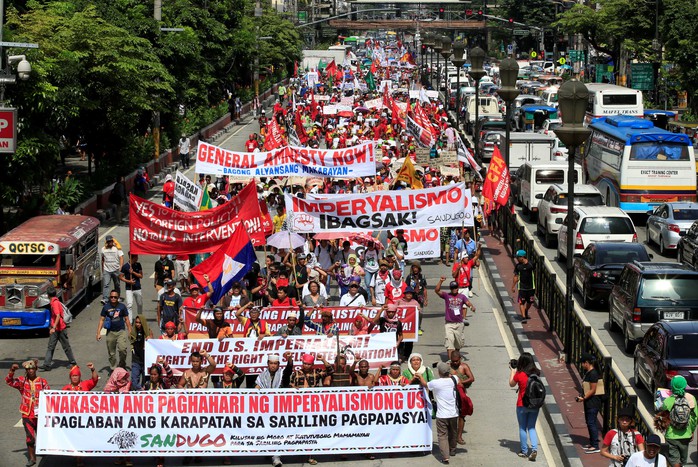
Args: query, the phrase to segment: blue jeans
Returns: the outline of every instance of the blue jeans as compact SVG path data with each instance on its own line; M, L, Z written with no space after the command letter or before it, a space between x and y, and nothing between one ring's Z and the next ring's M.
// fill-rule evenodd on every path
M539 409L531 409L524 407L517 407L516 411L519 429L520 445L522 453L529 453L528 447L528 443L530 440L531 447L531 451L537 451L538 447L538 439L535 427L539 412Z
M375 298L373 297L373 293L371 290L371 285L370 285L373 278L377 273L378 272L370 272L365 270L365 278L364 276L366 290L368 291L371 297L369 298Z
M585 405L584 411L585 413L585 420L587 425L590 441L589 439L589 444L595 448L599 449L599 441L598 418L599 408L593 407L589 407Z
M108 296L112 289L120 293L120 281L119 277L120 275L120 271L116 271L112 272L102 271L103 295L103 300L108 301ZM111 289L110 286L110 281L111 283Z
M140 363L132 360L131 369L131 374L132 390L138 391L142 389L143 375L143 365Z

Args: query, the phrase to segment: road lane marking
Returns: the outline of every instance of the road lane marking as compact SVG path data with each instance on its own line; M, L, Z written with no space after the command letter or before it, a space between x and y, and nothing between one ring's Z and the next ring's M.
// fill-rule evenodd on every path
M254 118L250 123L245 124L241 124L239 129L233 133L220 143L219 142L218 146L221 147L230 139L238 134L243 130L250 124L254 122Z

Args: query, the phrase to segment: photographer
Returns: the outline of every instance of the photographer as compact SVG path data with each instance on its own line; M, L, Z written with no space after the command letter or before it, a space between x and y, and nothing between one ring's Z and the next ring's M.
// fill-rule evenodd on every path
M640 433L635 430L634 411L631 407L624 407L618 412L617 419L617 428L609 430L603 439L601 450L601 456L610 459L609 467L623 467L627 462L631 454L645 450L644 439Z
M540 408L533 409L525 406L523 398L526 391L529 378L532 375L540 376L540 372L536 366L532 354L525 352L521 354L518 360L513 359L509 362L511 371L509 381L510 387L518 386L517 392L518 392L516 411L519 429L520 445L519 457L527 458L531 461L535 461L537 456L538 438L535 427ZM531 445L531 451L528 450L528 444L529 440Z

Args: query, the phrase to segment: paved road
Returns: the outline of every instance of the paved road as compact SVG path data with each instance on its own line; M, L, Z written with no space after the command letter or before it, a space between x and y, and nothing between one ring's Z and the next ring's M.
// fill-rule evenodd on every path
M466 439L468 452L460 448L454 462L476 466L509 465L528 462L515 456L518 449L518 430L515 417L516 392L508 387L508 361L518 356L507 327L503 325L504 319L487 281L477 277L473 301L479 311L470 318L471 325L466 330L468 345L464 352L473 370L476 380L470 392L475 408L474 416L468 421ZM87 361L93 361L99 370L101 380L96 388L101 389L105 383L108 365L105 343L94 341L101 305L97 299L77 314L69 333L78 363L84 368ZM443 344L443 301L432 292L437 278L447 272L444 266L433 261L423 264L431 292L423 326L426 332L415 346L415 351L422 353L427 363L445 359ZM0 460L0 467L12 467L25 465L24 435L18 415L19 396L15 390L5 387L0 403L4 423L0 427L0 450L6 453ZM0 341L0 370L5 374L12 363L31 358L43 359L48 338L32 335L4 335ZM347 462L334 457L320 457L320 463L329 464L350 462L365 465L404 465L435 466L439 464L438 457L407 454L391 458L386 455L372 461L352 456ZM539 429L541 445L537 464L554 466L562 464L554 442L553 435L540 416ZM68 363L60 347L55 354L53 371L40 373L53 388L59 388L68 383ZM152 323L155 319L155 292L148 277L152 272L156 257L140 257L147 276L144 281L145 316ZM217 144L240 150L249 133L258 130L254 123L234 128L229 134L217 140ZM105 225L100 230L100 236L114 235L124 248L128 249L128 228L124 226ZM75 465L71 458L54 456L42 458L40 467L53 467ZM242 464L269 464L266 458L244 457L235 461ZM94 458L86 461L89 466L111 465L112 459ZM221 458L204 458L203 465L220 465ZM153 458L135 459L136 465L153 465ZM304 463L305 458L298 457L285 459L288 464ZM179 459L168 460L167 465L180 465ZM188 174L193 178L193 168Z
M604 302L591 309L583 309L587 318L599 336L602 342L607 348L614 360L628 380L635 384L633 373L633 356L623 351L623 338L621 332L610 332L608 328L608 306ZM525 222L529 232L533 233L538 245L550 261L559 277L564 281L566 276L566 263L557 260L557 252L555 244L552 249L544 247L540 238L536 234L536 222L530 220L528 216L522 214L518 208L519 218ZM653 262L676 262L676 255L669 252L667 257L660 255L658 247L654 244L650 246L646 243L647 237L647 231L644 224L645 220L643 216L632 216L638 235L638 241L643 243L649 253L653 255ZM653 413L653 399L647 390L636 387L640 399L647 410ZM581 308L581 297L577 291L574 298Z

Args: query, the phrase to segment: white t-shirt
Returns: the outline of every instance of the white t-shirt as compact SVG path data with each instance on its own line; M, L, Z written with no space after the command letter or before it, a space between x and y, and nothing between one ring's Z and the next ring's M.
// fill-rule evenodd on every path
M363 296L358 291L354 297L348 292L342 296L340 300L340 306L366 306L366 302Z
M458 412L455 397L455 380L450 377L448 378L441 378L430 381L427 383L428 389L432 391L437 404L437 410L436 417L443 419L458 417Z
M644 452L638 452L632 455L631 455L625 467L655 467L655 459L648 459L644 457ZM659 456L659 460L656 465L656 467L667 467L667 461L665 457L657 452L657 456Z
M123 257L123 251L119 249L115 246L110 247L112 248L102 247L102 256L104 260L103 267L104 272L117 272L121 270L120 258Z
M318 263L323 270L328 270L332 265L331 247L323 247L319 245L316 248L314 253Z
M372 250L366 249L364 252L364 268L366 272L374 273L378 271L379 267L379 262L380 258L379 253L376 249Z
M368 285L374 289L374 291L376 302L379 306L385 304L385 292L386 286L389 281L389 276L385 279L381 278L377 272L372 278L371 283Z
M187 136L187 138L183 138L179 140L179 154L188 154L190 150L190 140Z

